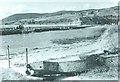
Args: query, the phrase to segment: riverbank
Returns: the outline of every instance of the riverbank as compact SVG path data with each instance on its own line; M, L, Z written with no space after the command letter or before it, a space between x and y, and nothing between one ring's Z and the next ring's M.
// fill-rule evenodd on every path
M99 26L88 28L76 30L70 30L53 32L35 33L35 36L31 36L34 34L20 36L4 36L3 39L4 46L4 50L5 52L5 47L7 44L11 44L10 47L11 45L10 51L11 49L11 69L23 75L23 76L27 76L25 74L26 67L25 66L25 54L22 50L18 50L21 48L22 49L28 47L29 49L29 63L37 62L47 60L51 60L55 59L58 61L68 61L72 59L73 60L78 60L80 56L83 57L88 55L95 54L103 52L103 50L108 50L112 52L114 52L117 48L118 50L118 30L117 26L111 26L107 25L109 26ZM110 58L107 65L111 68L107 71L104 71L104 66L103 68L97 67L93 69L91 69L88 73L84 73L80 75L74 76L72 77L62 78L62 80L87 80L85 79L93 80L97 80L97 79L101 80L115 79L117 80L117 73L118 75L117 66L118 63L117 58ZM8 67L7 54L3 54L0 58L1 63L0 66L3 67ZM16 50L18 52L15 52L15 48ZM4 74L9 74L5 71L6 73ZM32 40L31 37L34 37ZM117 55L119 54L115 54L113 55ZM10 72L9 76L11 74ZM15 75L13 78L14 79Z

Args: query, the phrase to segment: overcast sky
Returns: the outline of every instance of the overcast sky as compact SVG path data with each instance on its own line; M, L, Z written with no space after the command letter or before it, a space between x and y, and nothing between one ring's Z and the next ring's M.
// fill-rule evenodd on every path
M120 0L99 0L99 2L96 0L0 0L0 20L4 18L13 14L20 13L46 13L59 11L64 10L75 10L75 11L87 9L93 8L92 9L106 8L116 6L118 5L118 1Z

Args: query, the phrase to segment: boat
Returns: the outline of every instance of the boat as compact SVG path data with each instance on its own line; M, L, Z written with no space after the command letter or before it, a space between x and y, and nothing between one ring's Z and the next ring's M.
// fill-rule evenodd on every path
M72 76L86 72L91 68L97 66L104 66L108 67L104 64L106 63L106 59L105 55L110 54L108 51L104 51L103 53L96 54L92 54L87 56L83 58L80 58L77 60L64 61L50 60L35 62L28 64L26 66L27 69L26 72L27 75L36 76L46 77L47 76ZM27 59L28 61L28 58Z

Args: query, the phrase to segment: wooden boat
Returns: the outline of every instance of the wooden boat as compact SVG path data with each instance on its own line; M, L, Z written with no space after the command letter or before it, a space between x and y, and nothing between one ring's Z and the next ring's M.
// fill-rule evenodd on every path
M86 72L91 68L95 67L96 66L104 66L108 69L106 70L109 70L109 67L106 65L108 57L109 58L118 57L118 55L113 55L119 52L118 51L116 52L110 52L106 50L104 50L103 53L93 54L83 57L79 57L81 58L79 60L63 61L61 62L56 60L52 60L44 61L36 62L29 64L26 65L27 68L26 73L26 74L36 76L41 76L43 77L48 76L52 77L50 76L72 76L78 74L82 74L80 73ZM26 60L28 60L27 58Z
M80 73L84 71L87 71L86 66L85 62L86 64L86 62L82 60L78 60L74 61L70 61L58 62L45 61L35 62L31 64L28 64L27 67L29 69L29 73L27 74L33 75L42 76L51 75L49 76L54 75L73 75L77 73Z
M81 74L82 72L86 72L90 69L88 68L91 68L95 66L101 66L105 65L106 61L105 62L106 58L102 55L107 54L109 53L104 52L106 53L94 54L87 56L84 58L78 60L64 61L61 62L56 60L52 60L35 62L30 64L27 64L27 69L26 74L36 76L57 76L61 75L59 76L65 76L63 75L68 76L79 74Z

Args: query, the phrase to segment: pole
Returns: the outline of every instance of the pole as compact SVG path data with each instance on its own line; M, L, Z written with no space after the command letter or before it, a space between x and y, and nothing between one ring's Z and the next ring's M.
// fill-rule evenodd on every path
M8 48L8 66L10 69L10 56L9 45L8 46L7 50Z
M27 67L26 74L29 75L30 75L30 73L28 69L29 69L28 60L28 49L26 47L26 69Z
M28 49L26 47L26 66L28 63Z

